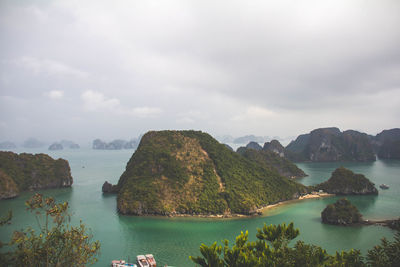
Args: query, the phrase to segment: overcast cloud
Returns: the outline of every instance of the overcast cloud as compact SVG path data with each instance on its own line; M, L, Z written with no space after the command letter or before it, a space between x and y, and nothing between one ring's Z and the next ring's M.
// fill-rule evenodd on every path
M77 141L99 138L107 139L135 137L151 129L199 129L215 135L229 134L235 136L250 134L285 137L298 135L319 127L336 126L343 130L352 129L374 134L384 129L400 127L400 0L371 0L235 1L80 1L76 0L54 1L0 1L0 141L8 140L18 142L32 136L50 142L65 138Z

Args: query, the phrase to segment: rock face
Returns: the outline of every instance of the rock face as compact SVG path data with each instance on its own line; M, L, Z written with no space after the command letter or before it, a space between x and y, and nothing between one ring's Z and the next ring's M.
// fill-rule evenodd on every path
M370 138L367 134L351 130L342 132L337 128L322 128L314 130L308 134L300 135L296 140L291 142L285 149L285 155L290 159L294 161L311 161L318 162L341 161L372 161L376 160Z
M328 205L322 212L321 215L322 222L327 224L344 225L350 225L359 223L363 222L362 216L356 207L350 203L350 201L344 198L343 199L339 199L336 203Z
M138 148L129 161L124 172L121 176L116 188L118 192L117 203L118 211L123 214L143 215L148 214L168 215L181 214L201 214L205 215L218 214L250 214L255 213L257 208L278 201L292 198L307 190L304 186L281 176L276 172L256 162L251 161L232 151L209 135L198 131L150 131L143 136Z
M0 199L5 199L12 198L16 197L19 193L19 191L17 186L13 179L8 176L4 171L0 169Z
M63 148L62 144L58 143L54 143L50 145L48 149L51 150L62 150Z
M394 128L396 129L385 130L378 134L373 140L374 147L377 154L379 158L384 159L400 159L400 128Z
M0 145L0 149L12 149L16 148L16 145L14 143L7 141L3 142L1 142Z
M366 195L370 194L377 195L378 191L374 184L362 174L356 174L349 170L343 167L340 167L333 172L331 178L325 182L315 186L316 190L322 190L328 193L342 195Z
M278 140L273 140L270 142L266 142L263 147L263 150L269 151L273 152L277 154L281 157L285 157L285 153L284 148L280 143Z
M307 176L304 171L297 167L296 165L285 158L282 157L278 154L269 150L262 149L262 150L249 149L244 147L242 147L237 150L237 153L241 154L242 156L263 166L274 171L275 171L281 175L291 179L304 177Z
M116 185L112 185L110 182L109 184L107 180L103 185L102 188L102 192L105 193L117 193L118 189L117 191L117 187Z
M52 188L70 187L73 182L68 161L61 159L55 160L45 154L38 154L34 155L25 153L18 154L11 152L0 152L0 157L1 185L6 184L9 186L3 187L0 194L4 196L8 194L15 196L18 192L32 190L36 190ZM16 190L13 184L14 183L17 189Z

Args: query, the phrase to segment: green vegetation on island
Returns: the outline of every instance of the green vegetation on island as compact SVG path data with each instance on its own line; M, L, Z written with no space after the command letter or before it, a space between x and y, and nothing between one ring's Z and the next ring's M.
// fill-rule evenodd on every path
M338 200L334 203L327 206L321 213L321 218L323 223L339 225L350 225L359 223L363 222L362 216L356 206L352 205L350 201L344 198Z
M147 214L169 215L178 214L226 215L237 214L250 214L255 213L257 209L266 205L280 201L294 198L307 191L306 187L282 176L274 169L245 158L229 149L207 134L199 131L151 131L144 135L137 150L132 156L119 180L116 190L118 191L117 206L120 213L140 215Z
M312 187L316 190L322 190L326 192L331 194L344 195L359 195L374 194L378 194L378 191L375 186L368 178L361 174L356 174L350 170L343 167L339 167L332 174L330 179L327 181Z
M277 153L269 150L257 150L249 148L241 147L236 151L244 157L261 165L267 168L278 172L279 174L288 178L298 178L307 176L304 171L299 168L293 163L287 159L281 156Z
M236 237L235 244L230 248L228 240L223 241L223 247L216 242L209 246L201 243L200 250L201 256L190 256L190 259L197 265L204 267L252 267L275 266L295 267L297 266L320 267L318 266L333 267L343 266L348 267L374 267L399 266L400 258L400 232L397 232L394 237L394 241L389 241L385 238L381 239L381 244L368 251L367 256L364 258L359 250L352 249L347 251L336 252L334 255L328 254L326 250L318 246L305 243L299 240L293 246L289 246L290 241L299 236L299 230L294 228L293 223L287 225L264 225L262 229L257 229L257 241L249 241L248 232L242 233Z
M51 188L69 187L72 185L73 181L68 161L61 159L56 160L45 154L34 154L36 155L25 153L18 154L11 152L6 152L0 151L0 199L13 197L17 196L19 192L30 190L35 190Z
M36 194L26 202L27 210L34 214L37 220L30 220L38 222L35 228L30 227L24 230L14 231L10 241L4 243L0 241L0 266L57 266L84 266L95 263L100 250L100 245L99 241L92 241L92 236L89 229L81 222L78 227L70 225L70 215L68 211L69 207L68 202L58 203L51 197L45 198L41 194ZM12 213L10 212L7 217L0 220L0 226L10 222L12 218Z

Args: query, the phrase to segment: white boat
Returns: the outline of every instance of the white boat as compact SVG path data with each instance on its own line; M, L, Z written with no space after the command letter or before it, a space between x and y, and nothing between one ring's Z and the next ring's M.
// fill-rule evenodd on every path
M150 267L156 267L156 262L153 255L151 254L146 254L145 256L148 263L149 263Z
M125 260L113 260L111 263L111 267L137 267L137 265L135 264L130 263L126 263Z
M382 189L389 189L389 186L385 184L381 184L380 187Z
M140 267L150 267L149 263L147 261L145 256L143 255L138 255L137 258L137 263L139 266Z

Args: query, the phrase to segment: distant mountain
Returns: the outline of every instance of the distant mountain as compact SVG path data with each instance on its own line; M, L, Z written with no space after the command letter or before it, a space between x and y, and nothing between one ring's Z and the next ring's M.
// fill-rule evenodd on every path
M266 137L250 135L246 135L246 136L239 137L234 139L233 142L233 143L238 144L248 144L250 142L263 143L265 142L270 138Z
M49 150L61 150L63 149L63 145L60 143L54 143L50 145L48 149Z
M381 132L382 133L377 134L375 138L373 138L373 144L376 152L379 158L384 159L400 159L400 128L393 128L395 129L385 130Z
M284 177L262 164L244 157L230 150L206 133L195 131L151 131L144 135L136 151L127 164L125 172L122 174L116 187L105 184L104 190L108 192L118 191L117 203L118 211L123 214L133 214L137 215L150 214L168 215L179 214L201 214L205 215L216 214L252 214L258 208L268 204L287 199L292 199L307 191L306 187Z
M72 141L68 140L63 140L59 143L64 147L62 148L78 149L80 148L79 144L76 143Z
M61 159L56 160L45 154L38 154L34 155L26 153L17 154L12 152L0 152L0 199L15 197L22 191L32 191L53 188L70 187L73 182L68 161Z
M0 149L12 149L16 148L16 146L13 142L5 141L6 142L1 142L0 145Z
M342 132L337 128L334 127L330 128L322 128L314 130L307 134L300 135L296 140L291 142L285 149L285 156L294 161L314 161L318 162L337 161L372 161L376 160L370 138L367 134L351 130Z
M273 140L270 142L266 142L263 147L263 150L269 151L273 152L277 154L281 157L285 157L285 149L278 140Z
M40 141L35 138L30 138L25 141L24 140L23 147L28 148L37 148L45 146L45 143L44 143Z
M138 143L137 139L133 139L129 141L127 141L120 139L113 140L113 141L108 143L103 141L99 139L97 139L93 141L92 149L103 150L112 150L129 149L133 149L137 148Z
M261 150L262 149L261 145L253 141L252 141L246 145L246 148L257 150Z

